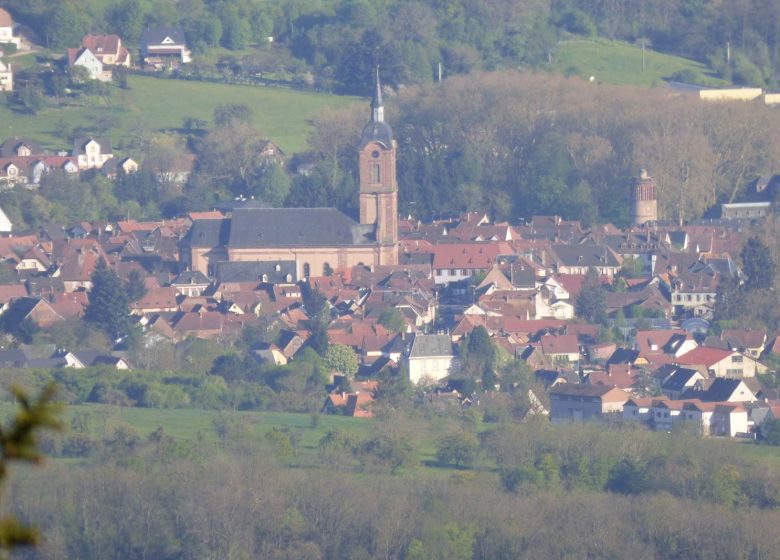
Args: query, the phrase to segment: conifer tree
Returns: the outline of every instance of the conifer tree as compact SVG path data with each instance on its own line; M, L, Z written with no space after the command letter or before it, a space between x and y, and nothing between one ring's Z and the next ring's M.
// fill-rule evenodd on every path
M85 319L108 334L112 339L116 339L122 334L126 333L130 325L127 293L120 279L108 266L105 260L101 258L91 276L92 288L89 293L89 304L85 312Z

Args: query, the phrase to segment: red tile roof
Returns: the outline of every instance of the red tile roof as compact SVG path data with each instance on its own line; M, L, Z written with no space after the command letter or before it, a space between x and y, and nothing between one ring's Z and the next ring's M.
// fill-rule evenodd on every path
M733 351L716 348L700 346L677 358L676 362L681 365L702 365L709 368L733 354Z

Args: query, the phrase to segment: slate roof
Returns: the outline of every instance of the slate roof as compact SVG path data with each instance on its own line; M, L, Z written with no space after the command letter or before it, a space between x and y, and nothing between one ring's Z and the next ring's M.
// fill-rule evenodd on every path
M31 151L31 155L40 155L44 153L39 143L33 140L17 137L13 137L4 141L0 146L0 157L5 158L17 157L17 150L20 145L26 145Z
M452 342L450 336L445 334L434 334L430 335L420 334L415 334L409 353L409 358L435 357L444 356L453 356Z
M322 246L327 247L374 244L373 226L362 226L335 208L274 208L272 209L237 209L230 220L228 247L235 248L289 247L313 247Z
M364 128L361 135L360 148L362 148L372 142L376 142L380 144L385 148L389 148L392 146L393 138L393 133L391 127L385 122L369 122Z
M686 391L682 396L683 399L688 398L695 398L709 402L724 402L729 400L742 382L742 379L718 378L708 380L709 384L707 389L703 391L694 389Z
M100 147L100 154L112 154L112 145L110 139L103 137L81 137L74 140L73 156L85 154L84 148L89 142L94 140Z
M192 247L213 247L226 246L228 242L231 220L229 219L208 219L204 220L195 220L191 228L184 239Z
M211 282L201 271L182 271L171 284L173 286L202 285L209 285Z
M678 368L662 382L662 389L670 391L681 392L687 387L692 377L696 375L700 375L698 371L696 370L685 368Z
M217 264L216 273L216 278L218 282L245 282L262 281L265 274L268 278L268 282L273 284L288 283L287 276L290 275L293 281L297 281L295 261L271 261L267 262L221 262ZM278 272L276 269L277 265L279 268Z
M148 46L157 46L162 45L166 37L170 37L174 41L175 45L184 45L186 44L184 32L181 27L170 27L163 26L159 27L146 29L142 32L138 43L143 47Z
M590 267L619 267L620 263L613 252L606 246L588 243L580 245L553 245L551 248L558 261L565 266Z

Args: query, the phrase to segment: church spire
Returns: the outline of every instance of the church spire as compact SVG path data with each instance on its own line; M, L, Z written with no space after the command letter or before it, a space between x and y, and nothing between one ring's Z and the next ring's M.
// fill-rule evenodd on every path
M372 112L372 123L380 123L384 121L384 109L382 97L381 86L379 75L379 66L376 67L375 89L371 104Z

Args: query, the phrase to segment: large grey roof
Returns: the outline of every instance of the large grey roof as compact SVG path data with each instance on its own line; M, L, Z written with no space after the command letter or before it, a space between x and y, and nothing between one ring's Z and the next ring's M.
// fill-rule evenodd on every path
M228 245L232 248L295 247L329 247L374 244L373 231L373 226L360 225L337 209L333 208L273 208L271 209L237 209L230 220L229 238Z
M239 261L237 262L221 262L217 264L216 277L219 282L248 282L261 281L266 274L268 278L268 282L273 284L288 283L287 277L290 275L293 281L297 281L295 261L284 261L250 262ZM279 267L278 271L275 269Z
M433 334L429 335L421 334L416 334L413 339L409 355L410 358L445 356L453 356L452 341L449 335L443 334Z
M552 250L562 264L569 266L592 267L603 267L605 266L616 267L620 264L617 260L612 252L606 246L589 243L578 245L553 245Z
M147 45L161 45L166 37L170 37L176 45L185 45L185 34L181 27L164 27L149 28L143 31L141 34L139 42L142 48Z
M214 220L208 219L203 220L195 220L185 239L191 247L215 247L227 245L230 228L230 219L218 219Z

